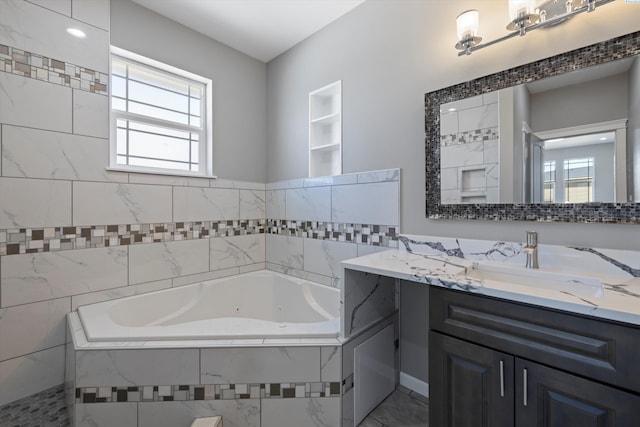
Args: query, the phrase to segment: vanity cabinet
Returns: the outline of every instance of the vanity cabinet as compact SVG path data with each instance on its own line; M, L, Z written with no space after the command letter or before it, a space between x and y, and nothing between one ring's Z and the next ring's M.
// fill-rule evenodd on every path
M532 306L433 287L430 291L429 369L430 375L430 425L463 427L470 426L564 427L571 426L640 426L640 368L635 356L640 342L640 330L630 326Z

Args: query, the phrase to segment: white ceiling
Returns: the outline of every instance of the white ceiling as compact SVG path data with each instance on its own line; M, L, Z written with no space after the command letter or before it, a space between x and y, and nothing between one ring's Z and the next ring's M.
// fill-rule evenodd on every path
M261 61L267 62L279 55L365 1L366 0L132 0L137 4L154 11Z

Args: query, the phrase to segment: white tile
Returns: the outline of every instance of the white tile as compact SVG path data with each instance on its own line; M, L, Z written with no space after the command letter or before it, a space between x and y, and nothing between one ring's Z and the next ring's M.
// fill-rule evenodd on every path
M31 3L33 3L48 9L67 16L71 16L71 0L27 0Z
M486 179L487 187L499 187L500 172L499 163L491 163L485 165Z
M234 275L239 274L240 271L238 267L221 270L213 271L197 274L183 276L172 279L172 287L177 287L220 278Z
M266 196L264 190L240 190L240 219L261 219L265 218L265 200Z
M285 382L320 382L320 347L289 347L265 348L255 347L253 348L227 348L201 349L201 368L202 372L200 384L270 383Z
M378 183L338 186L332 187L332 198L331 202L332 222L387 225L399 225L400 192L398 182L382 182Z
M498 126L499 121L498 103L490 104L462 111L459 112L459 131L462 132Z
M283 236L277 235L266 235L266 261L275 264L298 269L303 269L303 239L298 237Z
M221 188L234 189L247 190L264 191L266 187L264 183L253 182L245 181L229 180L218 178L210 180L210 186L214 188Z
M266 269L266 265L265 261L260 263L252 264L241 266L239 268L239 274L251 272L255 271L264 270Z
M199 239L197 240L175 241L169 242L133 245L129 249L129 284L141 283L199 273L209 271L209 239Z
M123 286L127 286L127 247L113 247L30 254L1 257L0 262L2 304L4 307L51 299Z
M182 176L153 174L137 173L129 173L129 182L133 184L150 184L161 185L182 186L205 187L209 187L209 178L202 178Z
M338 346L334 347L321 347L321 382L339 382L342 378L342 348Z
M374 253L390 250L390 248L378 246L369 245L365 244L358 244L357 247L357 256L359 257Z
M72 17L77 20L79 20L108 31L110 26L109 17L110 19L110 5L109 0L73 0Z
M215 270L265 262L265 234L256 234L254 235L245 235L226 237L218 237L209 239L210 245L210 269Z
M72 132L72 89L50 83L6 73L0 72L0 116L4 124L16 125L65 132Z
M483 94L483 104L499 103L499 90L496 90L491 92Z
M77 387L108 386L124 386L166 384L198 384L199 378L199 349L152 349L138 350L128 349L126 350L102 350L80 351L76 353L76 371Z
M381 182L385 182L400 181L400 169L396 168L395 169L391 169L375 171L358 173L357 176L357 183L361 184L368 183ZM337 183L334 185L341 185L344 183Z
M320 284L327 286L335 287L339 287L340 283L342 283L338 279L327 276L314 273L277 264L270 263L266 263L266 269L302 279Z
M455 134L459 133L458 120L458 111L447 112L449 111L445 111L440 113L440 136Z
M87 403L89 404L77 403L75 406L75 427L115 426L122 427L138 427L138 404L135 402L118 402L116 403Z
M65 298L46 301L0 309L0 361L27 354L60 345L65 344L65 316L70 310L70 298Z
M0 406L5 404L64 383L65 351L65 345L56 347L16 358L0 362Z
M331 187L312 187L308 188L299 188L286 190L286 209L285 211L286 219L294 220L317 221L331 221Z
M441 168L441 190L450 190L458 188L458 170L457 166L452 168Z
M71 310L75 310L80 306L120 298L127 296L136 295L168 288L172 287L172 282L170 279L155 281L136 285L132 285L100 291L71 296Z
M460 190L456 189L457 190L447 190L441 191L441 203L444 204L459 204L461 203L461 199Z
M173 201L174 205L173 209L174 221L228 220L239 219L239 190L233 189L205 188L179 187L174 187L173 192Z
M222 416L224 427L260 427L260 399L243 399L241 400L222 400L157 402L159 403L145 402L139 403L139 427L162 427L189 426L195 417Z
M92 136L109 139L109 96L73 89L73 134Z
M4 176L56 179L127 182L128 174L117 172L110 172L105 170L106 163L109 155L109 141L104 139L12 126L3 126L2 135L2 170Z
M304 270L318 274L334 277L343 277L341 261L348 259L357 257L357 245L354 243L348 243L314 239L304 239Z
M447 111L453 108L459 111L465 109L477 107L483 105L483 100L482 95L475 96L443 104L440 106L441 111Z
M484 148L483 152L484 158L484 163L495 163L499 162L499 139L489 140L484 142Z
M285 426L308 427L339 427L341 424L340 397L332 397L330 398L303 398L281 399L263 399L261 413L261 427L280 427Z
M109 70L108 60L109 56L109 33L105 31L51 11L36 5L21 0L5 0L0 3L0 28L4 28L0 35L0 44L11 46L50 58L70 63L105 73ZM79 28L87 34L86 38L82 39L71 36L65 30L70 27Z
M31 227L65 226L71 224L71 183L66 181L53 181L16 178L0 178L0 229Z
M285 210L286 207L285 202L285 190L266 190L266 219L286 219L286 215Z
M171 187L154 185L122 184L83 182L73 182L73 213L74 225L163 223L172 221L171 208Z
M482 142L474 142L465 144L447 146L441 148L441 167L442 169L461 166L482 164L484 160L483 150L484 146Z

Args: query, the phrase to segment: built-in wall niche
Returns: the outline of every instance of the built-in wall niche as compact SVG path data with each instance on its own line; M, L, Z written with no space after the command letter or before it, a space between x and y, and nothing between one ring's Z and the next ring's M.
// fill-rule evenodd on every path
M342 173L342 82L338 81L309 93L309 177L338 175Z

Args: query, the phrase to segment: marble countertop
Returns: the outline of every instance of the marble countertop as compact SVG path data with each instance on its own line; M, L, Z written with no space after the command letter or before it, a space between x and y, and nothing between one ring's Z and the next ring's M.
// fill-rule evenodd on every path
M579 273L581 277L597 278L602 280L603 295L583 293L574 293L564 290L521 285L494 280L482 279L466 276L477 265L478 261L444 254L420 254L394 249L344 261L342 265L346 269L376 274L414 282L470 292L476 294L501 298L509 300L627 323L640 326L640 278L622 274ZM558 269L538 269L541 272L568 274ZM516 265L509 268L524 268Z

